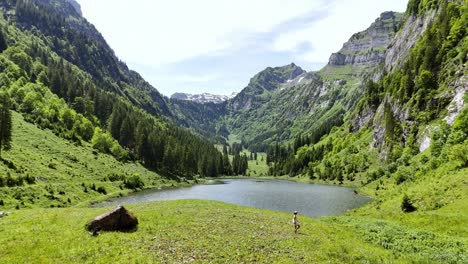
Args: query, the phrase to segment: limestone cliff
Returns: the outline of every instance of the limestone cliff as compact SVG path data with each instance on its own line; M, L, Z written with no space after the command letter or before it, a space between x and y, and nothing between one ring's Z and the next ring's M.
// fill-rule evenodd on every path
M405 61L409 50L413 47L420 38L430 24L434 20L436 12L435 10L430 10L432 11L426 13L421 16L412 15L407 18L401 29L390 42L387 50L385 54L385 69L389 72L396 68L400 68Z
M328 65L334 66L353 65L375 66L385 60L385 52L387 47L400 27L402 23L404 16L402 13L390 12L383 12L369 28L352 36L349 41L344 44L341 50L336 53L333 53L330 57Z

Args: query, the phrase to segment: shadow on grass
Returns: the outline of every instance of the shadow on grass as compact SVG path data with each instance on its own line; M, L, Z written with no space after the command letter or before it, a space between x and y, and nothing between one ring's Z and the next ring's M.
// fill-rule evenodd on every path
M88 232L92 235L90 236L99 236L99 234L104 233L134 233L138 231L138 226L135 227L127 229L115 230L95 230L91 232Z

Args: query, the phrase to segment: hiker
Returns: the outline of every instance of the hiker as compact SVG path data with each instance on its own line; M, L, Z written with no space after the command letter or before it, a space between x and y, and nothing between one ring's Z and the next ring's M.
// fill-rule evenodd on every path
M300 229L300 224L298 219L297 216L298 212L296 211L294 211L293 218L293 220L292 221L295 228L295 234L299 233L298 232L299 227Z

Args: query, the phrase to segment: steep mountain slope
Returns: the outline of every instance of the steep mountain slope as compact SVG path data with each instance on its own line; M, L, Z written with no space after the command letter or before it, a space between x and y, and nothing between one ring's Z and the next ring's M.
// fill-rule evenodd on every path
M271 96L271 93L278 89L280 84L284 84L305 72L304 70L292 63L282 67L268 68L257 74L251 79L247 87L246 87L238 94L234 98L228 102L227 109L235 111L247 111L257 107L268 101Z
M365 186L362 190L369 194L378 197L376 201L366 209L378 215L397 215L401 213L399 206L403 212L419 211L426 212L466 205L466 195L468 144L468 111L466 93L468 89L468 73L467 62L468 38L466 30L468 26L468 6L466 1L438 1L433 3L414 1L410 1L407 22L393 41L403 53L396 56L393 49L388 49L392 56L386 56L398 64L376 81L368 81L364 94L343 124L334 129L320 140L316 141L301 137L296 138L293 149L282 147L269 149L269 160L275 162L270 171L274 174L305 175L319 181L330 181L340 183L350 183ZM419 39L409 39L411 48L406 48L408 44L401 45L409 30L416 28L422 29L417 32ZM418 27L412 23L421 23L427 21ZM465 210L461 217L467 218Z
M161 94L148 83L137 73L128 69L126 65L120 61L101 35L77 10L77 5L76 1L54 0L16 0L18 1L8 0L0 4L5 13L12 13L9 19L10 23L15 23L16 26L33 34L39 38L58 55L91 75L98 86L121 96L129 100L135 105L153 114L159 114L170 115L170 112Z
M186 101L176 100L171 100L172 107L174 114L181 124L191 128L201 135L211 135L210 138L225 142L229 134L239 134L244 127L253 124L250 122L259 123L257 119L249 118L252 112L256 111L271 100L278 91L284 87L291 84L300 75L305 73L305 71L293 63L282 67L268 68L252 77L247 87L246 87L234 97L219 105L213 104L202 104L194 102L187 103Z
M98 152L111 155L121 162L141 162L146 168L156 171L167 178L177 179L181 177L191 178L196 175L213 176L224 174L222 155L211 143L174 124L166 100L137 74L128 70L124 64L117 59L100 34L76 11L76 7L64 0L19 0L17 1L1 1L0 6L0 93L6 94L12 109L21 114L26 121L35 124L41 129L49 129L57 136L77 144L90 144ZM20 172L17 178L9 184L3 184L0 188L16 186L16 182L23 185L24 172ZM18 142L12 141L13 147ZM6 163L0 167L10 166Z
M219 122L226 114L226 102L218 103L201 103L188 100L181 100L171 99L169 102L171 108L178 123L181 125L191 129L195 132L209 139L214 143L225 142L225 140L229 134L224 126Z
M2 153L0 168L0 208L10 209L17 208L46 207L67 207L79 204L87 204L92 200L99 200L128 193L138 187L128 183L136 179L135 183L143 184L147 187L158 187L166 185L177 184L176 181L166 179L156 173L145 168L140 163L128 163L122 162L107 154L97 152L89 143L84 143L80 146L57 136L49 130L43 130L33 124L26 122L20 114L13 112L13 142L11 150Z

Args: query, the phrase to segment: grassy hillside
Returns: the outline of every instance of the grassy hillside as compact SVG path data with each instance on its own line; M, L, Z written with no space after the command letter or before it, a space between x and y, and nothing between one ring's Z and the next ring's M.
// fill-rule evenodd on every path
M223 166L218 164L220 155L208 140L192 134L186 129L176 126L164 98L135 72L129 70L114 54L93 26L75 12L73 7L65 0L20 0L16 1L1 1L0 9L0 91L6 92L11 99L11 109L21 113L27 121L37 124L40 128L53 130L55 134L70 140L91 142L96 149L103 153L111 153L120 160L138 160L147 167L174 178L179 176L189 178L199 175L214 176L223 175Z
M24 121L20 114L13 112L13 137L11 150L2 152L3 162L0 163L0 178L7 180L9 178L22 183L14 184L21 186L9 187L0 187L0 201L3 201L3 207L0 202L0 209L42 207L65 207L127 193L132 190L125 187L124 180L139 178L143 181L146 187L179 184L163 178L156 173L148 170L138 163L123 163L109 155L100 153L93 149L89 143L83 142L79 145L58 137L49 130L42 130L30 123ZM28 179L33 184L28 184L26 180L21 179Z

